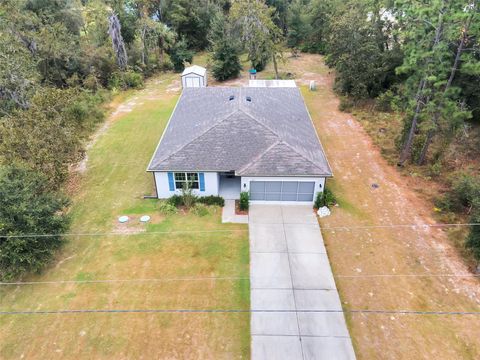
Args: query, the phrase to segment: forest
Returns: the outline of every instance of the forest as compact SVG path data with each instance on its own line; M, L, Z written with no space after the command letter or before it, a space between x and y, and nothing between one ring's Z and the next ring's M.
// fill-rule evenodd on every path
M181 72L197 52L208 52L209 69L218 81L236 78L242 70L241 58L245 55L251 68L262 71L268 63L273 64L276 78L288 77L277 68L289 56L299 56L303 53L323 54L326 64L336 73L335 90L341 98L341 110L348 111L369 106L377 113L395 114L403 119L395 142L395 166L401 169L420 169L445 187L445 194L436 200L436 206L465 222L480 224L480 179L478 158L480 147L480 20L478 0L435 0L431 1L377 0L70 0L3 0L0 4L0 279L10 279L41 270L61 247L69 225L69 201L65 187L72 166L84 157L86 142L104 118L104 105L113 95L130 88L142 88L145 80L160 72ZM480 226L471 226L464 243L468 256L480 263ZM473 144L470 148L460 147L464 143ZM47 238L40 234L57 234Z

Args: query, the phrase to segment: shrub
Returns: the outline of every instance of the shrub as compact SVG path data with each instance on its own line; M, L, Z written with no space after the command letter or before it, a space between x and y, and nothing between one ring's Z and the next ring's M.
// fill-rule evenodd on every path
M124 73L124 83L126 87L131 88L138 89L143 87L144 86L144 82L143 75L140 73L135 72L131 71L127 71L129 72Z
M480 263L480 226L472 226L469 234L466 241L466 248L471 250L474 258ZM475 209L469 221L476 224L480 223L480 202L478 205L479 208Z
M198 203L210 206L218 206L223 207L225 201L221 196L209 195L211 196L198 197L193 194L189 194L193 197L193 202L191 202L191 206ZM167 199L168 203L175 207L183 206L183 205L188 207L185 202L184 195L185 195L182 191L182 195L174 195Z
M376 100L377 109L380 111L385 112L391 112L392 110L392 104L395 96L393 92L391 90L387 90L387 91L379 95Z
M124 72L116 71L118 72L113 73L111 77L108 82L108 87L111 89L120 89L135 88L137 89L143 87L144 84L143 79L143 74L132 71L128 71Z
M195 203L197 198L193 192L192 188L188 182L184 182L182 189L182 193L181 196L183 204L187 209L190 209Z
M197 203L193 206L192 211L193 213L198 216L202 217L208 215L209 213L208 207L206 205L199 203Z
M209 196L199 197L196 199L197 203L201 203L206 205L210 205L223 207L225 203L224 198L223 198L220 196L211 195Z
M333 193L330 189L326 188L325 188L323 192L324 206L328 206L328 207L332 206L336 204L336 199Z
M330 189L326 188L325 188L323 192L318 192L314 204L314 208L318 209L324 206L330 207L336 204L336 199L333 193Z
M340 98L339 110L343 112L351 112L352 109L355 105L354 101L348 97L344 97L346 96Z
M174 195L173 195L169 198L167 200L168 203L175 207L178 207L183 205L183 200L181 196L176 194Z
M64 241L61 235L68 229L69 219L63 212L69 201L60 193L52 191L46 176L24 168L11 166L9 167L0 167L0 279L11 279L28 272L38 272L52 259L56 251L60 248ZM23 235L26 234L49 234L56 235L47 237L37 236L22 237L14 238L5 236Z
M172 215L177 213L177 207L167 200L168 201L163 201L159 204L158 208L161 213L165 215Z
M249 193L247 192L241 192L240 197L239 206L240 210L244 211L248 210L249 206Z
M316 197L314 203L314 208L319 209L323 206L323 192L318 192L316 195Z
M465 207L472 208L477 202L480 206L480 178L467 174L462 174L453 184L453 189L454 195L457 201Z

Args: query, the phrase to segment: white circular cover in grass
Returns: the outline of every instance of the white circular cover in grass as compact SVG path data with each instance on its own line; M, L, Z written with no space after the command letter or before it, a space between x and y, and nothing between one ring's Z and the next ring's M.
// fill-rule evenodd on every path
M141 217L140 220L142 222L148 222L150 220L150 216L146 215L145 215Z
M129 217L127 216L120 216L118 219L118 220L120 223L124 223L128 221L129 219Z

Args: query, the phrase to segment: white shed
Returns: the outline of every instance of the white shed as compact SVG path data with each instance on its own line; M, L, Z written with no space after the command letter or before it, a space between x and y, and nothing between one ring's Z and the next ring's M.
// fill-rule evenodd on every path
M207 87L207 73L206 69L198 65L194 65L186 68L185 69L182 74L182 88L193 87Z

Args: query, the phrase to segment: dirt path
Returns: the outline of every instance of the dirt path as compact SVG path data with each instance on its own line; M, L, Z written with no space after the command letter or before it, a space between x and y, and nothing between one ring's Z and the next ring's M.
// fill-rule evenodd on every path
M306 102L333 169L335 178L327 184L339 198L340 207L334 209L332 216L321 221L328 251L344 306L348 309L421 310L428 311L480 311L480 282L474 278L444 277L423 275L448 274L467 274L468 270L448 240L443 229L400 227L360 229L328 230L329 227L386 224L416 224L433 223L431 213L433 205L421 199L409 188L406 180L392 167L388 165L356 119L352 115L338 111L339 102L332 90L333 75L323 63L321 57L313 55L304 55L297 59L292 59L284 66L284 70L295 73L298 84L307 84L311 80L316 80L319 91L313 92L303 89ZM423 358L452 359L478 359L480 355L480 315L452 316L377 314L354 314L349 317L349 326L358 358L363 359L400 359ZM389 275L379 277L363 276L375 274Z

